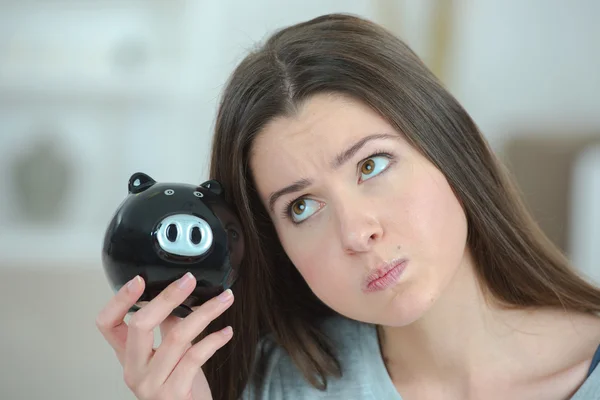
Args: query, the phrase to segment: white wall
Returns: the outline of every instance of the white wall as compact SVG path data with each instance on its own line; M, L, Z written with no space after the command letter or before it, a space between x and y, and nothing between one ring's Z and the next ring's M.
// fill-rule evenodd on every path
M120 379L120 366L93 326L96 313L110 295L99 261L101 235L111 213L126 193L126 181L131 173L141 169L159 180L198 182L206 177L207 157L218 97L229 72L252 45L276 28L332 11L353 12L380 21L401 35L426 59L430 56L428 21L434 1L319 1L287 2L263 0L253 2L176 0L168 1L110 1L96 2L0 2L0 188L0 271L0 355L0 399L130 399ZM552 136L564 130L600 132L600 25L594 22L600 13L600 3L592 0L569 1L460 1L453 25L456 29L447 85L474 117L496 150L501 151L508 139L525 131L538 130ZM28 133L41 126L56 126L64 132L65 151L74 161L72 194L66 198L68 212L62 220L44 226L21 217L8 169L13 158L31 150ZM144 44L148 60L137 69L117 69L110 53L124 40Z
M581 132L600 128L600 99L598 95L600 86L600 26L597 20L600 10L600 2L592 0L582 0L567 2L557 0L541 1L506 0L501 2L495 1L460 2L462 11L457 24L457 44L455 48L455 62L450 84L453 92L473 116L495 148L501 149L510 136L519 134L520 129L541 129L546 134L564 134L564 129L580 128Z

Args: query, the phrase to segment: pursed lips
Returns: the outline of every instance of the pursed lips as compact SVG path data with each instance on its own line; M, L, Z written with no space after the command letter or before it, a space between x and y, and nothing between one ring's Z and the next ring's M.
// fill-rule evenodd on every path
M391 271L397 267L407 262L407 259L403 258L398 258L386 263L379 264L374 271L367 276L363 283L363 289L368 290L371 284L379 279L384 277Z

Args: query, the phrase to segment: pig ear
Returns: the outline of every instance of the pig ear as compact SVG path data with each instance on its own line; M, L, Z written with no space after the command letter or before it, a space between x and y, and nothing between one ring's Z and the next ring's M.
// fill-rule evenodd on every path
M128 185L128 191L132 194L136 194L144 191L156 183L156 181L146 174L139 172L132 174L129 180Z
M209 180L199 185L202 187L209 190L214 193L218 195L222 195L223 193L223 189L221 183L216 180Z

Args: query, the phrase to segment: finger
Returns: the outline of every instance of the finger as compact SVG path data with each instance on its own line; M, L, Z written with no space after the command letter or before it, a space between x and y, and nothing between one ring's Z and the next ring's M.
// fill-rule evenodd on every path
M193 340L215 319L233 304L234 298L230 288L216 297L203 304L191 314L174 326L169 333L163 339L161 344L158 348L149 364L149 378L161 381L166 380L178 363L183 355L190 347Z
M183 319L181 318L173 315L169 315L160 325L161 338L162 337L164 338L173 328L175 326Z
M182 319L182 318L172 315L171 315L165 319L160 325L161 338L165 338L172 330Z
M191 293L195 286L196 282L194 276L187 272L183 277L172 283L147 304L133 315L129 322L125 351L125 362L128 368L132 371L144 371L153 353L154 337L154 329L166 319L174 309L184 301Z
M96 320L96 324L99 330L107 341L115 351L120 362L123 363L125 349L128 332L128 328L124 320L129 310L137 301L143 292L145 284L141 277L136 276L126 284L113 296L102 310L98 314Z
M191 391L195 376L199 373L201 368L206 362L211 357L221 348L230 341L233 335L232 328L229 326L222 330L212 333L189 349L181 359L176 367L171 374L167 381L167 385L170 391L177 393L187 394Z

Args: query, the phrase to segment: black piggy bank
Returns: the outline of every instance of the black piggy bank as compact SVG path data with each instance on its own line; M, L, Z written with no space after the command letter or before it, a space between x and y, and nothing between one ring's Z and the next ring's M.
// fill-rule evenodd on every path
M234 210L224 201L221 184L213 179L198 186L178 183L158 183L145 173L135 173L130 178L128 185L129 194L117 209L106 230L102 253L102 262L107 277L115 292L138 274L145 280L146 286L143 294L130 312L135 312L173 282L189 271L196 277L197 284L193 292L172 314L183 318L191 313L191 307L198 306L231 286L237 278L238 270L244 254L244 241L240 223Z

